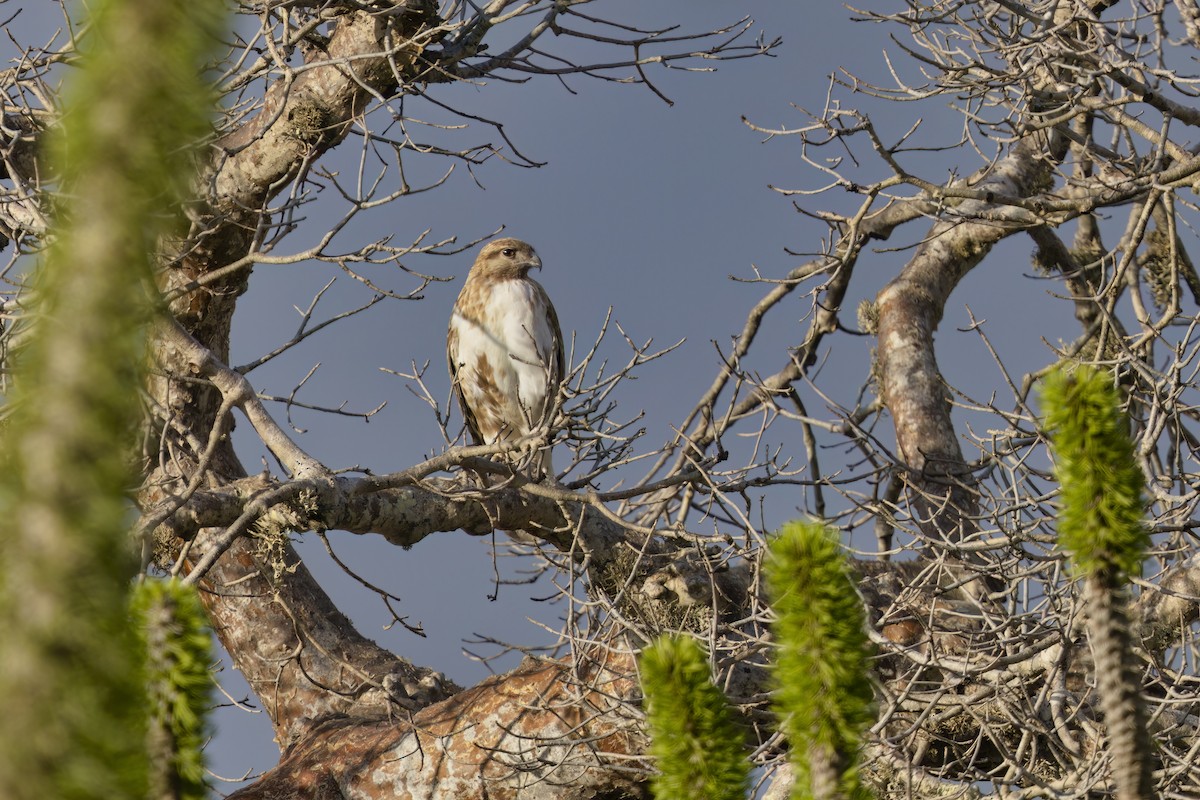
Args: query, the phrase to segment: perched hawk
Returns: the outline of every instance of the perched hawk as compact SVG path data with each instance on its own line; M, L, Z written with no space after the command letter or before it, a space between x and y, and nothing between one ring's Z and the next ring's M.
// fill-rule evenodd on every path
M530 244L511 238L503 238L484 245L469 273L452 312L447 339L447 357L452 380L472 440L478 444L515 441L548 422L564 372L564 345L556 312L543 287L528 275L533 268L541 269L542 263ZM540 476L553 477L550 447L545 446L538 460Z

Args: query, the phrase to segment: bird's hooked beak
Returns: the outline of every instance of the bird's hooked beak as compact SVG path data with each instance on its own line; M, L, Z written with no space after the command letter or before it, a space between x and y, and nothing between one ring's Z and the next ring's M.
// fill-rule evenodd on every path
M532 269L537 268L540 272L542 269L542 263L539 256L533 254L531 258L527 263L527 269Z

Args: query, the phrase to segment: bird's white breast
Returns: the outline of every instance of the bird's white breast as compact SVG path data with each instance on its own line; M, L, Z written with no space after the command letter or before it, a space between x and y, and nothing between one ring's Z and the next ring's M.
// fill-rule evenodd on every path
M507 435L521 435L542 422L546 407L550 373L547 366L554 357L557 346L550 325L543 292L531 280L506 280L493 284L476 320L467 319L456 313L450 321L458 336L458 361L464 371L473 372L482 357L491 367L491 377L502 398L508 399L497 420L479 418L481 432L486 439L493 440L501 427L507 428ZM478 413L487 404L485 397L468 397L467 401L480 417L492 416ZM462 387L466 393L481 384L468 374L463 376Z

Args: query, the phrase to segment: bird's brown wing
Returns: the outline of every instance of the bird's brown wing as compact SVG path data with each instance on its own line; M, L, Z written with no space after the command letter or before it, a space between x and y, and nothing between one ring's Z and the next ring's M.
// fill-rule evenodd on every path
M466 400L461 384L460 365L458 359L458 337L456 329L452 326L448 329L447 340L447 361L452 383L452 389L463 415L468 433L473 443L478 444L484 443L475 417Z
M554 352L550 355L549 374L548 401L551 405L556 402L561 383L566 378L565 345L558 317L554 306L546 296L546 305L548 320L555 343Z

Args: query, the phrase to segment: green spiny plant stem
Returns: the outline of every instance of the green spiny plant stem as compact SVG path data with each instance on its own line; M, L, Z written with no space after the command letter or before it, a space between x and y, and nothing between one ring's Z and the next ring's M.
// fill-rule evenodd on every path
M151 314L152 259L160 237L178 231L181 203L192 169L190 145L208 132L209 97L200 72L222 4L217 0L96 0L66 97L60 126L48 150L62 189L51 245L36 277L38 302L26 346L12 364L14 379L0 473L0 515L5 527L0 555L0 626L5 638L0 654L0 796L8 800L143 800L147 784L144 694L138 680L141 670L128 613L128 591L137 565L128 537L129 491L138 481L128 444L140 416L138 389L145 359L144 327Z
M1120 582L1101 572L1092 572L1083 578L1083 597L1088 616L1088 629L1092 646L1097 688L1104 717L1111 761L1111 774L1117 800L1150 800L1153 796L1153 746L1148 732L1145 708L1140 695L1141 684L1134 659L1131 633L1125 609L1127 592Z
M700 646L691 637L665 634L644 650L640 662L651 747L659 772L651 782L655 800L741 800L745 795L749 779L749 766L744 749L742 734L732 720L724 695L712 682L707 660Z
M795 522L784 526L771 544L766 566L767 587L777 619L773 629L778 646L775 670L775 710L789 741L795 776L793 798L828 800L867 797L859 778L857 762L863 734L873 720L873 692L868 676L869 645L861 602L856 592L836 535L820 524Z
M1059 543L1069 553L1074 571L1082 577L1083 597L1095 665L1097 689L1107 728L1112 778L1118 800L1148 800L1152 795L1154 757L1140 694L1141 682L1135 664L1129 624L1124 609L1129 575L1140 571L1149 536L1142 521L1143 476L1135 461L1127 424L1110 377L1083 365L1071 373L1062 368L1048 378L1043 389L1043 404L1056 455L1056 473L1062 487L1059 516Z
M208 715L212 682L208 668L211 661L211 639L196 590L175 580L143 582L134 594L133 608L143 639L145 659L145 680L150 708L149 730L147 740L150 759L150 797L154 800L204 800L209 790L205 781L203 747L209 735Z
M1043 405L1055 452L1055 470L1061 486L1058 534L1060 545L1069 553L1077 575L1097 571L1111 572L1115 580L1139 572L1150 537L1142 521L1144 478L1136 463L1127 420L1120 410L1118 397L1109 377L1083 365L1070 374L1062 368L1048 377L1043 388Z

